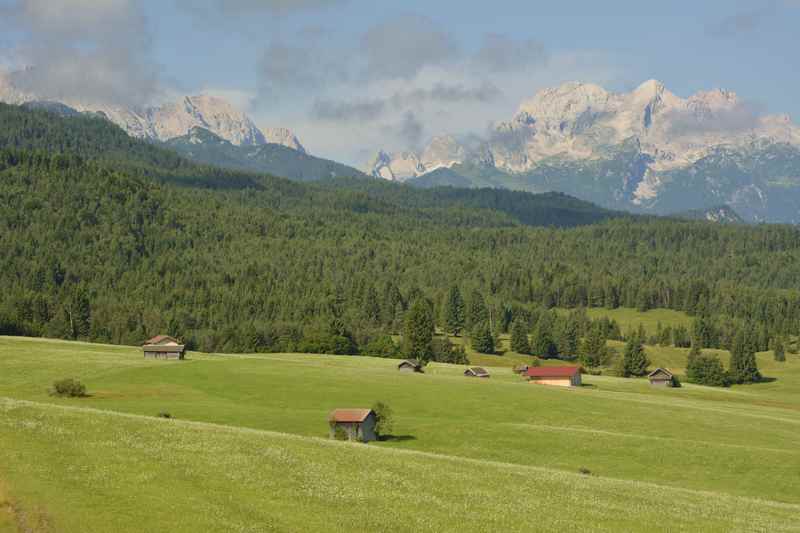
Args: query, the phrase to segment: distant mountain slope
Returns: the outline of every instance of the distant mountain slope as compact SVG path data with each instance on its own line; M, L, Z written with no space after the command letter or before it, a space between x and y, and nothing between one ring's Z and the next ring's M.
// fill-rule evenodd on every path
M187 135L168 140L165 145L188 159L201 163L225 168L270 174L300 181L312 181L337 177L367 177L362 172L342 164L309 155L303 152L273 143L247 146L237 146L206 129L195 127Z
M727 224L735 224L742 223L745 221L729 206L724 205L706 209L683 211L671 216L687 220L702 220L712 222Z
M278 144L305 153L305 149L295 135L287 128L269 128L262 130L244 113L225 100L211 95L184 96L174 101L155 106L136 108L89 101L67 100L59 103L78 111L94 113L106 118L121 127L132 136L151 140L164 141L186 135L192 128L201 127L211 131L235 145L256 146L268 143ZM26 75L22 72L0 73L0 102L17 105L38 102L57 103L52 96L35 94L19 89L17 79Z
M425 187L454 184L476 187L489 186L536 192L559 191L611 208L661 214L729 205L747 221L800 222L800 128L784 115L758 115L732 92L719 90L701 92L687 98L675 96L660 83L651 79L630 93L613 93L593 84L571 83L541 91L523 104L511 121L499 123L482 142L459 143L451 136L436 137L421 153L380 154L368 171L373 175Z

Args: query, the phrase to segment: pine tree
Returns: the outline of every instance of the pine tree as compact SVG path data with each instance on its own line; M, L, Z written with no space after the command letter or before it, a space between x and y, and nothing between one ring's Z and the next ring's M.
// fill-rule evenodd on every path
M601 366L607 362L608 358L608 350L605 336L602 328L599 324L591 327L582 343L580 353L580 358L583 365L590 368Z
M774 357L775 361L782 362L786 361L784 344L782 337L778 337L774 340L773 349Z
M407 313L405 322L404 335L404 352L406 357L426 362L430 360L433 352L432 345L434 330L434 322L430 306L424 299L417 299Z
M623 377L638 376L643 376L647 374L647 368L649 364L644 348L642 337L638 333L631 336L626 343L622 364Z
M471 343L474 350L480 353L489 354L493 354L495 349L495 342L489 326L488 322L479 325L474 328L471 339Z
M755 347L757 344L756 336L749 326L739 331L734 340L731 348L730 367L729 371L732 382L739 384L756 382L760 380L761 376L758 370L755 355Z
M511 350L520 354L531 354L531 349L527 332L527 328L525 323L522 319L518 319L513 322L511 330Z
M453 286L449 291L445 307L445 327L447 332L457 336L463 331L466 322L465 305L458 286Z

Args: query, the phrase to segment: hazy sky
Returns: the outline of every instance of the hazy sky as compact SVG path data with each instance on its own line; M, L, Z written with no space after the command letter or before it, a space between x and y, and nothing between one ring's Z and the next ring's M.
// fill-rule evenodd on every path
M568 0L545 2L506 0L472 2L465 0L384 2L369 0L0 0L0 65L10 69L29 64L37 67L25 80L33 87L137 106L184 93L208 92L225 96L252 115L260 127L283 126L293 129L312 153L360 165L379 147L396 150L419 147L432 136L440 133L483 134L492 121L509 120L522 100L544 87L575 80L596 82L612 90L628 90L653 77L681 96L718 87L733 90L762 109L800 117L798 97L800 0L740 1L603 2Z

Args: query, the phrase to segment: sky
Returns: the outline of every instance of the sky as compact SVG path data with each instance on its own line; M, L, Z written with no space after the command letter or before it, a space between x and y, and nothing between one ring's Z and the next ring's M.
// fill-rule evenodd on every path
M788 114L799 122L800 48L800 0L720 0L659 2L562 0L558 2L441 0L391 2L363 0L0 0L0 68L11 70L34 66L22 79L33 89L123 105L144 106L190 94L207 93L224 97L250 115L260 127L286 127L292 129L311 153L363 167L379 148L389 151L418 150L435 134L484 135L493 124L512 118L521 103L542 89L570 81L592 82L614 91L629 91L648 79L658 79L679 96L716 88L731 89L763 112Z

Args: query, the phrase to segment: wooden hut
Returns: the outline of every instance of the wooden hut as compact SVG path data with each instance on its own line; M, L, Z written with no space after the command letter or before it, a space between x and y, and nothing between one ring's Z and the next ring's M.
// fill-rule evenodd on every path
M513 372L520 375L524 375L527 373L529 366L525 364L520 364L522 365L517 365L513 367Z
M422 366L419 362L415 360L408 359L401 361L398 365L398 370L402 372L423 372Z
M376 428L377 418L375 412L370 409L336 409L329 416L330 434L330 438L337 438L337 432L343 432L347 440L354 441L367 442L377 440Z
M539 367L529 367L526 373L530 383L555 386L570 387L582 386L580 367L557 366L541 366Z
M185 353L185 346L179 343L179 341L173 337L165 335L159 335L146 341L142 348L144 353L144 358L165 359L184 359Z
M485 369L481 367L470 367L464 371L464 376L471 377L485 378L489 378L490 376L489 372Z
M647 376L651 385L655 386L668 387L672 387L674 383L674 377L672 373L665 369L659 367Z

